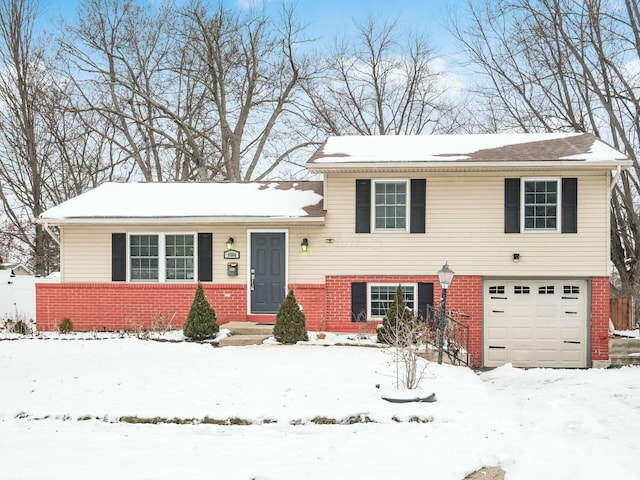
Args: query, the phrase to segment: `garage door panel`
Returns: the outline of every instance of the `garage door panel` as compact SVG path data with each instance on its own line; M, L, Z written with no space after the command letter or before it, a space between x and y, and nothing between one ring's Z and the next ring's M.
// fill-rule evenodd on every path
M511 306L508 311L509 313L509 318L513 321L524 321L528 322L531 317L531 310L534 305L518 305L516 306Z
M506 326L504 327L492 327L487 330L487 339L492 340L496 340L505 341L507 338L507 330Z
M557 305L539 305L535 307L535 313L537 322L544 321L555 321L558 316L558 312ZM531 312L528 313L529 318L531 318Z
M557 329L550 326L551 327L538 327L535 331L535 335L533 339L537 344L541 344L546 341L550 341L555 344L557 341L558 333Z
M515 341L520 340L529 340L532 336L532 332L533 328L529 327L514 327L510 329L510 339Z
M507 363L506 349L499 349L489 348L487 357L490 362L498 363L502 364Z
M539 362L552 363L558 361L558 351L554 348L547 349L543 348L538 348L536 351L536 358Z
M583 280L512 280L485 281L484 294L485 301L484 316L484 353L486 366L497 366L509 362L516 366L531 367L585 367L587 356L587 282ZM487 348L491 346L501 346L506 348L500 350ZM501 293L493 296L491 291Z
M511 354L512 360L510 360L513 364L520 363L530 363L533 359L533 351L529 348L512 348L510 352Z

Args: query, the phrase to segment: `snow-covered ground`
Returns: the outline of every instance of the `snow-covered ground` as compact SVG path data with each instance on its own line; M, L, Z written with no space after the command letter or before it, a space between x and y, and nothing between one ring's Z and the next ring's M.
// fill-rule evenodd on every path
M4 479L259 479L263 480L424 478L460 480L483 465L501 465L507 472L507 479L640 479L640 368L631 367L609 370L519 370L507 366L479 374L463 367L429 364L422 386L424 393L436 392L438 402L394 404L380 399L380 393L392 389L396 370L386 349L353 346L277 345L214 348L210 345L146 341L130 338L60 340L55 338L0 341L0 477ZM253 425L175 424L133 424L116 421L123 416L178 418L241 419ZM326 425L312 423L317 416L340 421L356 415L373 423Z

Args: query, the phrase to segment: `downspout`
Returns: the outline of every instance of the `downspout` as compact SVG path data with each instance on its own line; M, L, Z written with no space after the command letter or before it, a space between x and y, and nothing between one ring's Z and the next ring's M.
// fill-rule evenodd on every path
M619 165L618 164L616 172L614 176L611 181L610 188L610 192L612 192L621 174L621 166Z
M60 238L51 230L51 229L48 224L48 223L45 222L44 224L44 228L45 230L57 244L59 247L61 244Z

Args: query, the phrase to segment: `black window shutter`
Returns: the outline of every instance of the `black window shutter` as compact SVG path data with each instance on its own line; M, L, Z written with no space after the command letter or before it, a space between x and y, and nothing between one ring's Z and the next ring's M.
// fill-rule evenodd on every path
M352 316L352 322L365 322L367 319L367 284L364 282L353 282L351 285L351 294Z
M422 282L418 284L418 313L423 319L427 319L427 314L428 306L433 306L434 294L434 283L429 283Z
M506 178L504 184L504 233L520 233L520 178Z
M562 178L562 233L577 233L577 178Z
M411 204L410 233L425 233L425 221L426 199L426 179L411 179Z
M356 219L356 223L355 227L356 233L370 233L371 227L371 180L365 179L356 179L356 207L355 211Z
M198 280L200 281L209 282L213 280L212 275L212 233L198 233Z
M112 281L126 281L126 233L112 233Z

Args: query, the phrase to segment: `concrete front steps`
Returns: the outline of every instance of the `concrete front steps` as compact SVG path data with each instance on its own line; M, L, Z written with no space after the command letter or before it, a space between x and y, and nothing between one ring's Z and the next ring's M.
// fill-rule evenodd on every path
M609 349L610 361L612 366L640 365L640 338L624 338L616 337L609 339Z
M258 345L262 344L264 340L273 335L273 324L263 324L256 322L231 322L221 325L221 328L230 330L230 336L218 342L218 346L235 346Z

